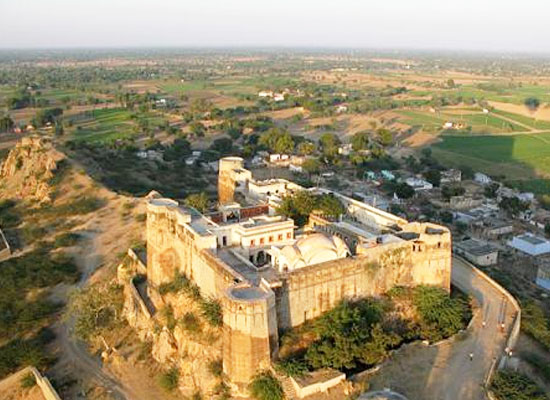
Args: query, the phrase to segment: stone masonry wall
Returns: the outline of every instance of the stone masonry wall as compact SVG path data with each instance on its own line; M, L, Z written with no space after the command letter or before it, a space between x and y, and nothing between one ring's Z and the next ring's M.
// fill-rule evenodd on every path
M277 301L277 309L279 329L286 329L300 325L306 321L317 317L333 308L337 303L346 298L355 298L381 295L396 286L436 285L450 291L451 257L450 241L443 241L440 246L425 245L421 252L417 252L417 244L405 242L381 246L356 257L338 260L306 267L286 274L282 288L275 290Z

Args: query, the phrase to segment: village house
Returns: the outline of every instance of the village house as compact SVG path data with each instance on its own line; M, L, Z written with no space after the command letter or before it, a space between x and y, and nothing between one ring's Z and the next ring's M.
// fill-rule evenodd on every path
M469 239L464 241L454 243L453 248L454 252L476 265L484 267L485 266L496 265L498 258L498 249L490 244L473 239Z
M477 171L474 175L474 181L478 183L483 185L487 185L491 183L492 181L492 179L488 176L482 173L478 172Z
M456 183L461 182L462 173L461 170L457 169L450 169L448 170L441 171L440 183L444 184L449 183Z
M538 256L544 254L550 253L550 241L547 240L541 237L536 236L530 233L525 233L518 236L513 237L512 240L508 241L507 245L526 254L533 256Z
M423 179L415 177L410 177L405 180L405 183L413 188L416 192L421 191L429 190L433 189L433 184Z

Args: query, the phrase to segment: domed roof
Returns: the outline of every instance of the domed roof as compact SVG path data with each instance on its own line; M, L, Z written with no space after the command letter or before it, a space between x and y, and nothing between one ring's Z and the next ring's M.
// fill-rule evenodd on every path
M345 257L349 254L349 249L343 240L335 236L332 236L321 233L315 233L303 237L299 239L292 245L287 245L281 250L281 254L286 260L285 265L292 270L303 266L310 265Z

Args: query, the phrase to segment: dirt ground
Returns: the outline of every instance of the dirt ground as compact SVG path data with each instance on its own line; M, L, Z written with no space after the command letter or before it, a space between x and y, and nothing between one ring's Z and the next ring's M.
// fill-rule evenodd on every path
M525 116L531 118L535 118L541 120L550 121L550 105L543 105L538 109L536 113L531 113L525 106L516 104L500 102L492 101L488 101L489 105L496 108L496 109Z
M26 389L21 387L21 380L25 375L25 371L23 370L9 376L0 382L0 399L5 400L46 400L37 384L31 388Z

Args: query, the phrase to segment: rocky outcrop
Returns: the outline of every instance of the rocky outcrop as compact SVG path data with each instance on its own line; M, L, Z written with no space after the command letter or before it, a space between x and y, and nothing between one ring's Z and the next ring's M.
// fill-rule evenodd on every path
M128 260L118 267L118 281L125 286L125 297L124 314L128 322L136 331L141 340L150 342L152 346L152 355L154 359L167 368L176 367L180 373L179 388L184 395L190 396L198 392L202 393L205 398L215 399L217 390L221 382L221 376L215 372L214 366L222 360L222 348L221 329L209 325L202 317L196 300L183 293L170 293L162 295L155 289L143 289L143 283L138 291L131 276L136 272L135 263ZM167 318L166 309L170 309L170 322Z
M61 161L65 158L63 154L55 150L49 140L41 137L29 137L21 139L9 153L7 157L0 167L0 177L10 193L13 193L14 197L23 199L34 199L40 202L51 202L51 198L53 190L52 185L52 181Z

